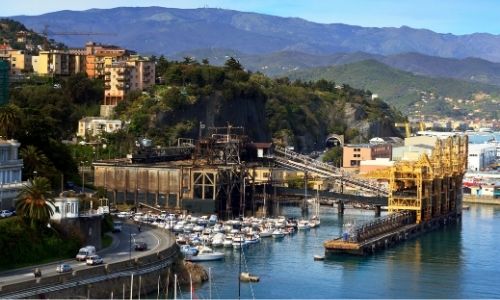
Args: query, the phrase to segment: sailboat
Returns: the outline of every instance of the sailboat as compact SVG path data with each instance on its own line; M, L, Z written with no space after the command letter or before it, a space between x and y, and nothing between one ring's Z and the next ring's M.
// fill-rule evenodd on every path
M314 214L309 222L309 224L310 228L314 228L320 226L320 216L319 207L320 209L319 193L318 189L316 189L317 193L315 201L313 203Z

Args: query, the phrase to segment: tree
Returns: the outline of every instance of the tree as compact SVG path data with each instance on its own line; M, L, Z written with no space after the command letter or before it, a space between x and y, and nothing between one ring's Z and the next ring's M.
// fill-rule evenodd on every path
M224 64L227 69L231 71L234 71L239 70L239 71L243 70L243 68L239 61L233 57L230 57Z
M30 220L32 226L39 224L46 225L54 213L53 208L54 205L54 199L51 192L51 188L49 180L44 177L35 177L32 182L24 185L19 194L16 201L16 210L20 216Z
M22 119L22 113L19 107L14 104L8 104L0 107L0 136L7 138L12 138L15 131L19 126Z
M49 161L45 154L39 150L36 146L28 145L20 150L19 156L23 159L24 168L24 172L25 176L30 177L35 171L39 171L47 169Z

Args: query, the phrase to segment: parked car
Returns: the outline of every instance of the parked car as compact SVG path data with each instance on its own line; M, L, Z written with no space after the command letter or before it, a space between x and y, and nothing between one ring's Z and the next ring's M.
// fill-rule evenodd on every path
M13 213L11 211L7 210L1 210L0 213L0 217L3 218L9 217L13 215Z
M89 265L95 265L102 264L103 262L103 258L97 255L94 255L89 257L86 260L86 264Z
M64 263L65 264L60 264L56 267L56 271L59 273L71 272L72 271L72 267L68 264Z
M144 242L136 242L134 247L136 251L143 251L147 250L147 244Z

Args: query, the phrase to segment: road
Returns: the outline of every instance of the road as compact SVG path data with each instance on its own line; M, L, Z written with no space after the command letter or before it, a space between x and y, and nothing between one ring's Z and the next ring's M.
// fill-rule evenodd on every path
M150 228L146 226L142 226L140 232L136 225L124 223L122 232L117 233L113 233L113 243L108 247L96 253L104 258L104 264L117 262L140 256L144 256L166 248L175 243L175 239L171 237L169 233L156 229ZM47 264L40 265L36 265L24 268L0 272L0 285L8 283L14 283L29 279L34 278L33 270L37 267L41 269L42 276L57 274L56 269L57 265L61 263L69 263L74 271L90 268L94 266L87 266L85 261L81 262L73 259L69 259ZM135 241L147 242L148 248L146 251L135 251L133 246Z

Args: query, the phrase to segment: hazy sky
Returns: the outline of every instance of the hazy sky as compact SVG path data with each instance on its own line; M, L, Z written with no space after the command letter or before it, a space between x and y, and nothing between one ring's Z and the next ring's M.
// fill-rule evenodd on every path
M59 10L83 10L93 8L109 8L121 6L159 6L177 8L190 8L211 7L269 14L287 17L298 17L311 21L322 23L344 23L352 25L375 27L398 27L405 25L416 28L425 28L442 33L464 34L478 32L485 32L495 34L500 34L500 1L494 0L212 0L83 0L79 1L67 0L18 0L9 1L9 5L0 5L0 16L27 15L36 15Z

